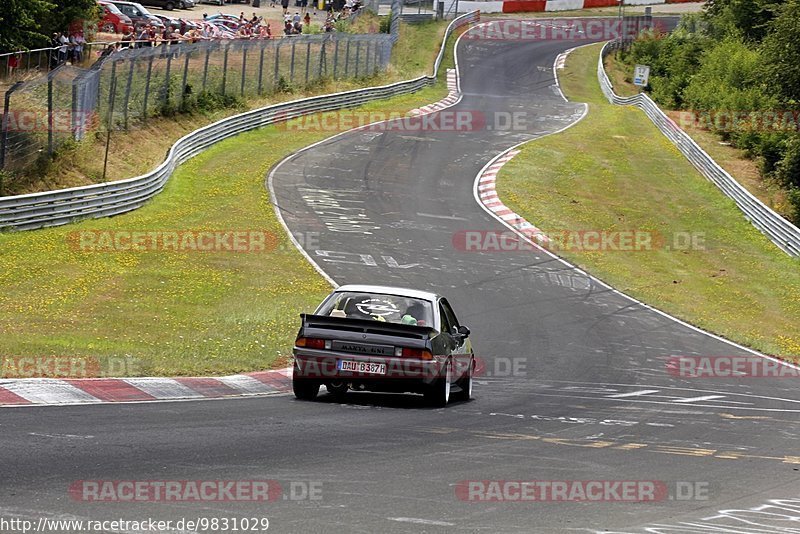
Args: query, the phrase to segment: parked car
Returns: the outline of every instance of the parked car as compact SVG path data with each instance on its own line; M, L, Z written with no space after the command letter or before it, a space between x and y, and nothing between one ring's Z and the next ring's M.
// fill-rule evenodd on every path
M192 29L199 28L199 24L196 22L181 18L172 17L158 14L154 16L159 18L164 25L179 30L182 34Z
M293 392L299 400L313 400L318 394L321 385L325 385L329 393L342 397L350 390L423 393L430 405L443 407L452 399L467 400L471 398L475 364L469 328L459 323L448 301L435 293L393 287L358 285L344 285L335 290L321 303L313 314L301 314L302 320L293 351Z
M99 2L103 10L103 16L100 21L99 26L101 31L109 33L124 33L129 29L133 29L133 24L132 20L118 9L115 5L104 2Z
M172 10L179 6L179 0L140 0L141 4L148 6L168 10Z
M142 0L142 3L149 6L154 7L170 10L174 9L175 7L183 9L188 9L194 7L196 3L195 0Z
M224 5L224 0L198 0L202 3L204 3L222 6Z
M135 27L139 27L148 24L160 29L164 28L163 23L154 15L149 12L145 7L138 3L134 2L115 0L108 0L108 2L104 1L100 2L101 4L110 3L117 7L120 11L131 19Z

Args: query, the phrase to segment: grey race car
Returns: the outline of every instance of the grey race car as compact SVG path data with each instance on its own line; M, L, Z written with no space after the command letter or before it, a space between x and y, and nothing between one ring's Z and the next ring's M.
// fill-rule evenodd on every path
M467 400L471 399L475 359L467 327L459 323L450 305L444 297L430 292L384 286L346 285L338 288L324 300L313 314L301 314L302 323L294 346L293 391L297 399L310 400L316 398L321 385L325 385L329 393L342 397L350 390L422 393L430 405L443 407L451 400Z

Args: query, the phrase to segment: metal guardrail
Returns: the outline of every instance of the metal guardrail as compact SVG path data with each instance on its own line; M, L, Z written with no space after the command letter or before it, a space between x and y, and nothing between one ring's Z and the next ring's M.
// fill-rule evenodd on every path
M611 83L604 69L604 58L620 44L611 40L602 47L597 70L599 83L604 94L611 103L619 105L631 105L642 109L657 127L706 178L712 182L727 196L733 200L751 223L769 238L772 242L789 255L800 258L800 229L778 214L754 196L711 158L697 143L666 115L648 95L641 93L631 97L621 97L615 94Z
M479 12L475 11L454 19L447 27L432 74L392 84L306 98L269 106L229 117L192 132L178 140L171 148L164 162L151 172L134 178L101 184L23 195L0 197L0 228L22 230L61 225L85 219L111 216L137 209L161 191L177 166L216 143L240 133L309 114L355 107L370 101L413 92L433 84L436 80L444 54L447 40L455 29L479 20Z

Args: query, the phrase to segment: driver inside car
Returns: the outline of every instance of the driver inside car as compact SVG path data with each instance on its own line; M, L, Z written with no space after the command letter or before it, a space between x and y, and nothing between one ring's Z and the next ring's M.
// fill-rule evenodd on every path
M425 322L422 318L424 315L424 310L423 306L419 303L415 302L410 305L407 309L405 314L401 318L401 324L407 324L412 325L425 326Z

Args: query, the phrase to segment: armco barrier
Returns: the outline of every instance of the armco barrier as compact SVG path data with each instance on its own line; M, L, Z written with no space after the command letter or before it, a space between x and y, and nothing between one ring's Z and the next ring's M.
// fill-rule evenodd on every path
M480 13L475 11L456 18L448 25L431 75L387 85L312 97L269 106L227 118L190 133L178 140L171 148L164 162L151 172L134 178L95 185L23 195L0 197L0 228L24 230L61 225L84 219L111 216L137 209L160 192L177 166L215 143L243 132L312 113L350 108L375 100L413 92L435 83L445 50L446 41L455 29L479 20Z
M708 179L721 189L725 195L732 199L742 211L750 222L786 253L795 257L800 257L800 229L775 212L754 196L723 169L687 134L664 113L648 95L641 93L631 97L621 97L615 94L611 83L604 69L604 58L619 45L617 41L609 41L602 49L598 63L598 79L603 92L610 102L619 105L633 105L643 110L665 136L672 141L687 159Z

